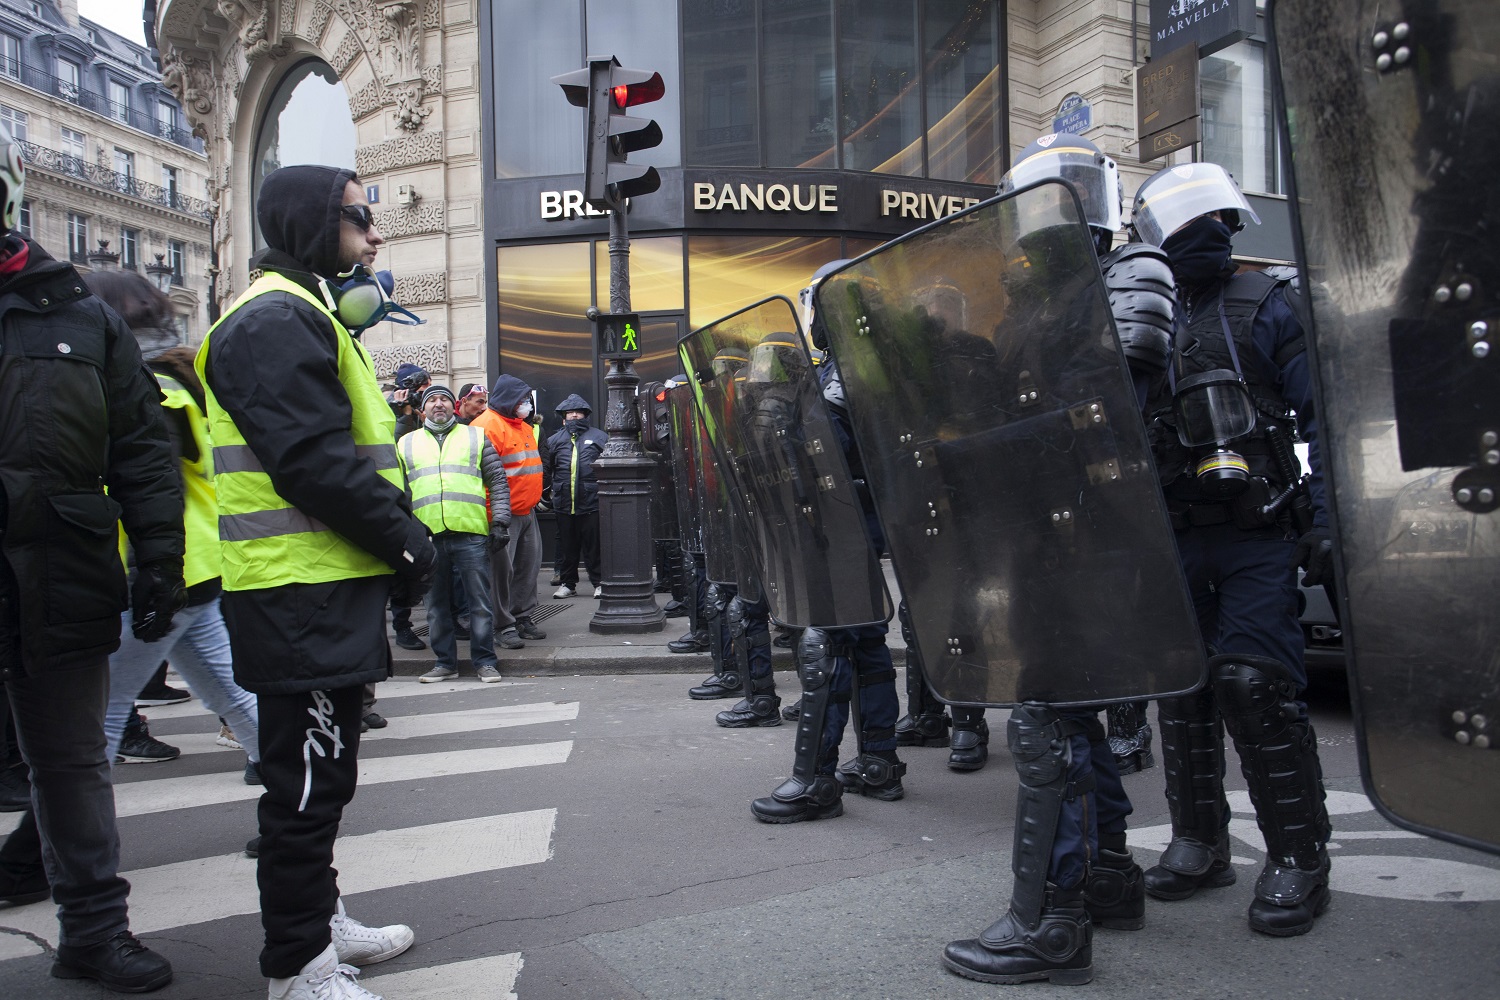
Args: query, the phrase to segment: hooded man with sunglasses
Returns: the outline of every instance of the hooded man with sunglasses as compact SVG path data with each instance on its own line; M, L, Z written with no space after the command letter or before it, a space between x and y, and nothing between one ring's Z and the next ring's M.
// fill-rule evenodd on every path
M358 334L396 308L370 268L383 241L354 172L333 167L302 165L275 170L262 184L256 215L268 248L251 260L260 276L209 332L196 361L207 392L223 560L223 611L231 636L237 682L258 696L264 793L260 801L259 883L265 944L259 961L273 1000L325 997L370 999L350 969L397 956L413 943L406 926L367 928L344 915L331 858L342 812L355 793L363 684L386 678L391 664L382 615L388 599L414 605L430 583L435 554L424 525L412 514L395 446L393 417Z

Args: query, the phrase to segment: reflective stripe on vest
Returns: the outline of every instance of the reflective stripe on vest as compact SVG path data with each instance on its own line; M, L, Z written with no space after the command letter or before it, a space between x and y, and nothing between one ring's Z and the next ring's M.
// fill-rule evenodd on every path
M485 534L488 530L487 502L480 466L484 436L479 429L456 423L439 446L437 439L426 427L404 435L398 445L407 476L414 514L435 534L446 531Z
M577 434L571 438L570 472L570 514L576 514L576 502L578 482L578 449L579 443Z
M156 377L165 397L162 406L180 411L185 415L199 457L191 461L184 455L180 461L184 495L184 519L185 539L184 582L189 587L221 576L221 563L217 498L213 483L214 467L208 421L191 393L177 381L157 372Z
M272 481L227 412L218 403L205 372L211 343L218 337L238 335L231 321L236 312L261 295L281 291L304 301L329 320L337 340L337 376L351 404L350 433L358 456L371 462L378 474L399 490L405 490L394 441L395 419L379 388L368 352L312 293L279 274L267 271L228 309L208 333L194 363L205 388L219 513L218 528L225 591L265 589L295 583L318 583L391 574L390 566L292 505L277 493ZM258 336L275 336L274 332L257 332Z

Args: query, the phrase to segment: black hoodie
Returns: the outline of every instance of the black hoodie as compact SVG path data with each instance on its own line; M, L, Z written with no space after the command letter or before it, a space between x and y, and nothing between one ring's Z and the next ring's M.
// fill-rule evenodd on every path
M422 526L411 514L405 492L379 475L372 460L357 453L351 432L352 406L338 375L338 331L322 312L291 293L273 292L260 295L228 315L211 334L205 367L206 383L260 461L280 497L396 569L406 568L403 550L425 559L431 550ZM255 693L276 694L377 681L385 676L388 663L382 612L392 578L374 577L303 589L298 585L224 594L224 611L233 633L244 638L235 647L235 673L241 685ZM318 297L316 275L337 275L340 208L346 183L357 179L351 171L319 166L293 166L271 173L262 188L256 215L269 246L251 263L305 285ZM317 589L319 629L307 629L308 599L297 590Z

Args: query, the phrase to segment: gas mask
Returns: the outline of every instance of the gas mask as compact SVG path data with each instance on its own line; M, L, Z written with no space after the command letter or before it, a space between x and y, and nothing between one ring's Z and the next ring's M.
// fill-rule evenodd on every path
M1232 369L1215 369L1176 380L1173 402L1177 431L1181 444L1195 452L1195 474L1204 494L1224 499L1232 498L1243 492L1249 484L1249 466L1244 457L1229 446L1236 440L1253 432L1256 425L1256 409L1243 377Z
M425 321L396 303L391 297L394 287L394 278L390 271L375 272L361 264L338 276L343 282L335 287L325 280L320 280L320 289L329 308L355 339L376 323L387 320L404 325L423 325Z

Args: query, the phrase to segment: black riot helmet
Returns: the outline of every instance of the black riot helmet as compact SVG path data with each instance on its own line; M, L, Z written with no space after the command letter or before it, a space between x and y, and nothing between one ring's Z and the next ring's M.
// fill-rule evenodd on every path
M997 191L1003 195L1045 179L1055 178L1069 182L1078 194L1086 222L1095 235L1096 247L1101 254L1108 252L1114 235L1121 227L1123 197L1118 165L1092 142L1080 136L1068 133L1055 133L1039 137L1024 148L1009 171L1002 177Z
M828 340L827 335L816 315L814 296L818 286L825 277L851 263L849 259L836 259L821 266L815 271L808 284L799 293L799 301L802 311L803 326L814 347L822 351L828 350Z
M801 381L810 367L810 359L798 336L788 332L776 332L767 335L752 349L748 378L748 382L768 384L795 384Z

